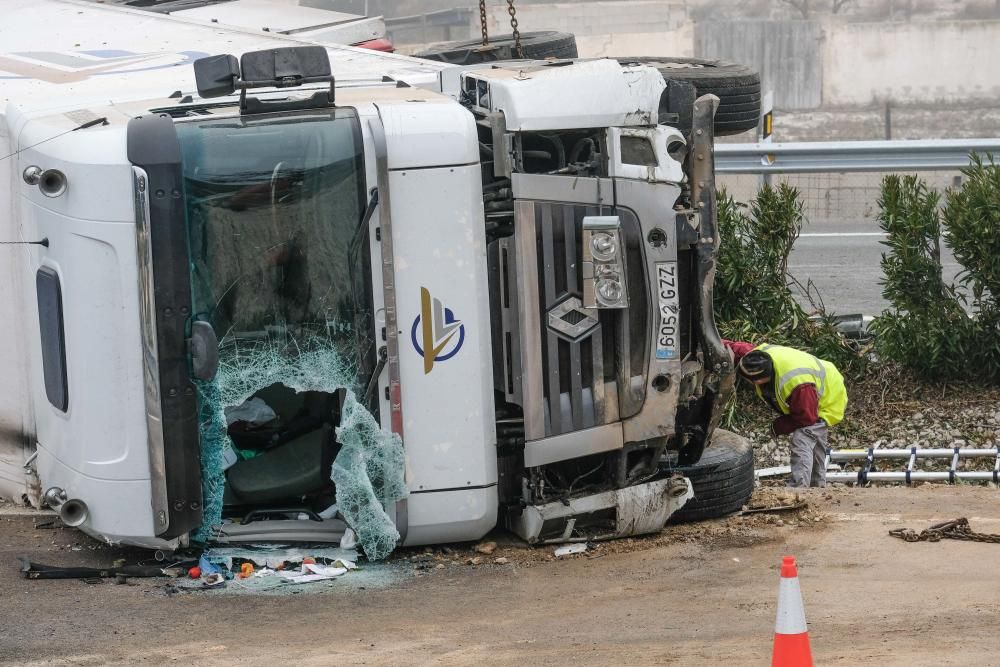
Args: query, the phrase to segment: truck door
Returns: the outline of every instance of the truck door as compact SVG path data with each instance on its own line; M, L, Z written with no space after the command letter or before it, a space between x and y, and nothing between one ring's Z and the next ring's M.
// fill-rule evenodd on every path
M130 120L127 137L128 158L133 165L140 289L140 317L142 332L144 385L149 445L154 524L158 538L170 539L185 535L202 524L202 493L196 391L189 372L188 347L192 305L180 145L170 116L152 115Z
M172 145L171 154L158 161L132 161L147 174L150 209L150 254L154 284L151 308L155 318L167 498L198 498L204 511L178 518L189 529L219 523L227 480L222 468L222 450L234 444L225 411L253 398L287 395L287 389L331 395L343 388L358 389L358 381L374 364L374 343L371 335L372 295L369 253L352 242L366 208L363 145L358 115L350 109L325 109L316 111L220 117L203 116L175 120L161 117L135 121L134 137L156 137L158 152Z

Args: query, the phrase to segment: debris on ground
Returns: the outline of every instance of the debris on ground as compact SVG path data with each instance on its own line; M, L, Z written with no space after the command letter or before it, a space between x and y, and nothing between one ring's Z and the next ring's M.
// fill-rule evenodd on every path
M912 529L902 528L894 529L889 531L890 536L897 537L907 542L917 542L922 541L937 542L943 539L950 539L1000 544L1000 534L993 534L979 533L972 530L967 518L958 518L952 520L934 524L918 533Z
M496 542L490 542L478 543L474 550L478 553L486 555L490 555L496 550L497 546Z
M495 567L506 566L529 567L570 557L590 560L602 558L611 554L630 553L673 543L688 543L710 549L752 545L780 539L775 529L815 529L824 525L828 515L817 508L821 500L826 504L840 502L838 490L803 490L789 489L783 486L762 486L755 490L746 508L779 508L732 515L719 519L683 524L669 524L661 533L616 540L565 545L556 548L529 545L510 536L497 534L482 542L464 545L456 544L433 547L421 547L419 552L403 550L396 555L396 559L410 562L417 575L449 573L449 567L462 566ZM481 548L490 544L494 545L487 559L482 552ZM571 554L557 556L556 552L562 553L567 546Z
M33 562L25 557L20 557L22 576L27 579L84 579L82 580L124 577L138 577L142 578L167 576L164 572L164 568L156 566L125 566L105 568L81 567L69 567L51 566Z
M800 498L799 494L795 494L792 502L788 502L783 499L769 504L752 503L744 508L741 513L743 515L762 513L778 513L794 511L806 508L808 504Z
M92 584L107 578L114 578L119 583L126 583L129 577L153 578L162 577L172 579L163 588L168 595L181 591L213 590L235 584L244 589L270 589L289 584L304 584L335 579L357 569L358 554L356 550L325 547L308 548L262 545L239 548L217 548L205 550L196 558L191 558L170 564L144 565L125 565L122 559L107 568L50 566L33 562L24 556L20 558L22 575L29 579L79 579Z
M578 543L560 547L554 550L553 555L557 558L563 558L572 555L584 553L588 550L588 545L585 543Z

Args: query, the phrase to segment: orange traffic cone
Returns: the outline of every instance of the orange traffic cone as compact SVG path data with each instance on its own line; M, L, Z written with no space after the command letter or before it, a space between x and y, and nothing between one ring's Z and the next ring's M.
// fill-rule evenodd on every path
M811 653L808 633L794 556L785 556L782 563L772 661L772 667L812 667L813 663Z

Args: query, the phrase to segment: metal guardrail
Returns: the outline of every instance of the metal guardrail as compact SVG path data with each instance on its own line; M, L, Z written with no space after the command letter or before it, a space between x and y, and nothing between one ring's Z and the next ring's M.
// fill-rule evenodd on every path
M967 139L866 141L732 144L715 144L716 173L721 174L771 174L849 172L881 172L958 169L968 166L970 153L1000 155L1000 138Z

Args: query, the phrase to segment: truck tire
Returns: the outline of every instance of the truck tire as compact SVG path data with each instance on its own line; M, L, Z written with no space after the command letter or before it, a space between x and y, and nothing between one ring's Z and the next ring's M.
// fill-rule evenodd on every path
M697 96L713 94L719 98L720 102L715 119L714 127L716 136L730 136L754 129L758 125L761 109L761 85L759 73L747 66L722 60L708 60L689 58L655 57L616 58L622 64L644 64L654 67L667 79L689 82L695 86Z
M755 486L753 452L750 443L744 438L728 431L716 429L712 436L712 440L697 463L686 466L671 465L669 461L663 466L673 472L681 472L692 481L694 497L670 518L670 523L681 523L721 517L740 510L749 500Z
M415 57L461 65L489 62L517 57L512 33L490 37L490 46L503 47L497 50L484 49L480 40L465 40L444 43L415 54ZM575 36L569 33L551 31L521 33L521 43L525 59L536 59L557 58L561 59L578 58L578 53Z

